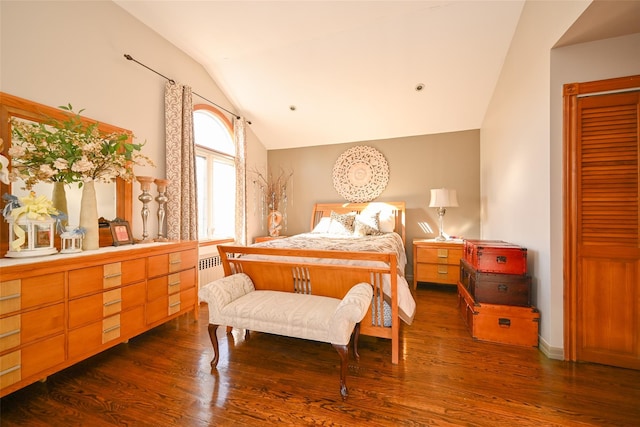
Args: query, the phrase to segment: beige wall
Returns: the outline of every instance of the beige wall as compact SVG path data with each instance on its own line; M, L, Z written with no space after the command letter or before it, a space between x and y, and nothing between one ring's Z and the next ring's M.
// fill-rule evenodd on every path
M126 53L179 83L191 86L194 91L230 110L235 110L213 80L198 63L110 1L73 2L69 1L40 2L0 1L0 91L55 107L69 103L78 109L84 107L86 116L132 130L138 142L147 141L143 152L153 159L158 167L136 169L136 174L165 177L164 120L164 79L125 58ZM266 150L247 126L249 162L266 163ZM132 226L133 235L140 238L142 231L140 212L142 205L137 199L139 187L134 186L134 220ZM249 234L254 233L259 224L250 199L249 210ZM151 216L149 227L150 234L157 232L157 220ZM194 97L194 102L203 102L199 97Z
M479 206L480 201L479 190L479 130L457 132L322 146L268 151L268 162L272 173L277 173L280 168L287 171L293 171L293 195L288 212L288 228L284 234L294 234L309 231L312 208L316 202L338 202L344 200L333 187L332 169L339 156L352 146L365 145L375 148L382 153L389 165L389 184L377 200L382 201L405 201L407 214L406 221L407 252L409 259L407 274L411 276L412 249L411 242L413 238L433 238L438 232L436 208L428 208L431 188L449 187L457 190L460 207L447 209L444 222L445 233L478 239L480 229Z

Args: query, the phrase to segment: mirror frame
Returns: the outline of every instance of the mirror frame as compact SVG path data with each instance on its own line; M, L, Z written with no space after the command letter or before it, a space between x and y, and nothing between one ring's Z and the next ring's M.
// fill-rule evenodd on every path
M11 142L11 131L10 118L15 116L20 118L37 122L42 122L49 118L64 120L69 116L64 110L44 105L5 93L0 92L0 152L9 159L8 152ZM133 203L132 196L132 183L118 178L115 182L116 188L116 216L131 223ZM89 124L98 123L99 132L106 134L116 132L129 134L131 139L132 132L128 130L81 116L82 121ZM8 223L0 217L0 258L4 258L8 248ZM11 194L11 186L0 182L0 195L7 193Z

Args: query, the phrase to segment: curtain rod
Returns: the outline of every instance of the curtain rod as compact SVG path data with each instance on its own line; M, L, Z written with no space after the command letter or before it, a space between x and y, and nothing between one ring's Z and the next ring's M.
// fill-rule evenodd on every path
M138 61L128 54L124 54L124 57L128 60L133 61L149 70L162 77L172 84L176 84L175 80L172 79L164 75L142 63ZM239 119L242 117L233 112L228 110L212 101L200 95L194 91L192 91L193 94L210 103L228 113ZM251 124L251 121L247 121L248 124Z

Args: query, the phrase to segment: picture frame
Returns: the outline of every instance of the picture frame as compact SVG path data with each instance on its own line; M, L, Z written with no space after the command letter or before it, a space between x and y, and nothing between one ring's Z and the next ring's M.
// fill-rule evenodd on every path
M121 220L119 219L115 219L109 223L111 233L113 241L113 246L118 246L130 244L133 244L134 242L130 226L128 221Z

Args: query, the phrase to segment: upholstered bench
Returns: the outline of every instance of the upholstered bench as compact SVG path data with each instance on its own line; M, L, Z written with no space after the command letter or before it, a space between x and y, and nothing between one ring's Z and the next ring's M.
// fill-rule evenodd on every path
M250 277L242 272L213 281L199 289L199 298L208 304L209 316L208 330L215 355L211 363L212 368L216 368L219 358L218 340L216 333L218 326L225 325L231 327L329 343L335 348L340 357L340 393L344 399L348 394L346 379L348 363L349 343L354 332L354 355L358 359L357 344L358 324L366 314L372 299L372 286L367 283L360 283L353 286L342 299L299 293L268 290L256 290Z

